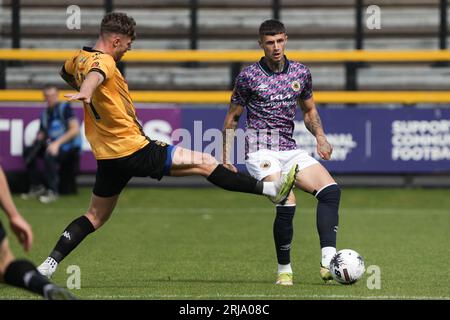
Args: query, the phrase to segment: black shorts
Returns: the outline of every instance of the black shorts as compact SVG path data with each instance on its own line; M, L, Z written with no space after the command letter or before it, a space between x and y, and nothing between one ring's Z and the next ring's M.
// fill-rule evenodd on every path
M5 229L4 229L2 224L0 220L0 245L1 243L2 242L5 237L6 239L6 233Z
M161 180L164 175L169 175L170 170L172 163L172 159L175 147L159 141L155 141L151 140L145 147L128 156L120 158L107 160L97 160L97 166L96 179L93 192L96 196L103 197L109 197L120 194L123 189L132 177L150 177L156 179Z

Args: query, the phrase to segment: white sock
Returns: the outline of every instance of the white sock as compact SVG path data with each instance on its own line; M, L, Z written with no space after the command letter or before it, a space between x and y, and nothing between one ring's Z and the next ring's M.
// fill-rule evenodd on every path
M44 265L48 265L50 268L50 270L49 271L53 273L56 269L58 265L58 262L51 257L48 257L38 268L38 269L44 266Z
M277 194L278 193L275 182L263 182L263 194L267 196L270 196L275 197Z
M322 258L321 262L322 266L327 267L329 267L330 262L332 258L335 254L336 252L336 248L332 247L323 247L321 250L321 254Z
M46 261L52 268L56 269L57 265L58 267L58 262L51 257L48 257Z
M292 270L290 262L289 264L284 265L278 264L278 274L285 273L292 273Z

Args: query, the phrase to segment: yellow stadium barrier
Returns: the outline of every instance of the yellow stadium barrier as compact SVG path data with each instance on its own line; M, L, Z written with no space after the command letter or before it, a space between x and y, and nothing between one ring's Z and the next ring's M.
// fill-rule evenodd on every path
M450 61L450 50L410 51L388 51L354 50L352 51L286 51L291 59L301 61L330 63L339 62L422 62ZM319 103L403 103L407 104L422 103L450 103L450 93L445 92L397 91L324 91L315 93L315 100ZM166 51L132 50L125 55L124 60L131 62L188 62L192 61L201 62L250 62L259 60L262 54L260 50L239 50L217 51L195 50L170 50ZM135 102L184 103L228 103L231 93L227 91L135 91L131 93ZM43 61L62 61L69 58L76 50L11 49L0 49L0 60ZM0 90L0 101L42 101L42 95L39 90Z
M288 50L287 53L290 59L307 62L354 62L420 62L443 61L450 61L450 50L398 51L382 51L364 50L342 51L292 51ZM135 62L189 62L193 61L198 62L246 62L257 61L262 55L261 50L229 50L225 51L199 50L171 50L165 51L133 50L124 55L124 61ZM0 49L0 60L44 61L62 61L71 57L75 50L53 50L31 49Z
M357 104L380 103L401 103L405 104L426 103L450 103L450 92L408 91L318 91L314 93L314 98L317 103L353 103ZM167 103L229 103L231 94L231 91L130 91L134 102ZM43 98L41 90L0 90L0 101L42 101ZM64 99L64 94L75 92L73 91L61 91L60 99Z

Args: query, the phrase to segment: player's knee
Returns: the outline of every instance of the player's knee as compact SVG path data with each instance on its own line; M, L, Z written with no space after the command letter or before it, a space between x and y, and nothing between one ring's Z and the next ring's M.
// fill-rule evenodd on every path
M210 166L218 164L217 163L217 161L212 155L205 153L202 154L203 163L206 165Z
M284 205L287 206L285 205L293 206L291 205L296 205L296 200L295 195L293 191L291 191Z
M202 153L202 162L199 166L200 171L203 176L209 176L214 170L217 166L218 165L217 161L214 157L209 154L204 153L203 155Z
M95 229L96 230L98 229L109 219L110 215L111 214L106 214L94 209L95 208L89 208L88 212L85 215L89 220Z
M332 184L327 186L314 195L320 202L335 203L339 204L341 195L341 190L338 184Z

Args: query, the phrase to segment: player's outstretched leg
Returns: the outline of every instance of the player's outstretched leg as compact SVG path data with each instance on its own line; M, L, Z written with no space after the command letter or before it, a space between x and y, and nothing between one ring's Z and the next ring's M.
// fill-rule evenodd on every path
M0 244L0 279L3 279L3 282L9 285L21 288L31 292L36 293L42 296L46 299L53 300L72 300L76 299L69 291L58 286L52 283L45 277L40 274L34 265L30 261L22 259L16 261L10 250L6 237Z
M289 194L294 184L296 175L298 170L298 166L294 165L287 175L283 175L279 180L272 182L267 182L259 181L252 177L238 172L234 172L217 163L216 159L208 154L193 151L179 147L177 147L172 156L170 175L175 176L201 175L207 178L207 180L213 184L226 190L240 192L264 195L268 196L274 203L281 203L285 201Z
M91 199L91 203L87 213L71 222L64 230L54 248L48 257L38 268L39 272L50 279L56 270L59 263L83 241L85 237L99 228L108 220L117 202L119 195L111 197L99 197L93 194Z

